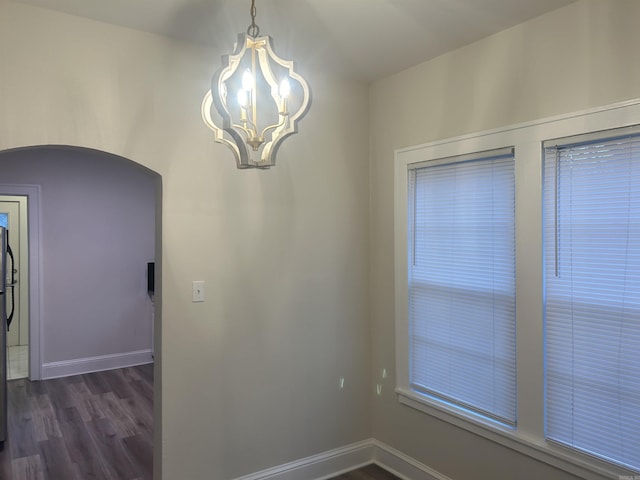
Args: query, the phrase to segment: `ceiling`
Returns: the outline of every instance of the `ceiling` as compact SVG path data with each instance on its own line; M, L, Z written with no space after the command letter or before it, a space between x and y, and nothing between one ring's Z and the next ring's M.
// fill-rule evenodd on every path
M576 0L256 0L257 14L256 22L261 29L261 34L272 35L276 50L283 58L294 58L318 67L365 81L373 81L435 57L570 3ZM216 52L231 52L237 33L245 32L250 22L250 0L12 0L18 2L60 11L88 18L216 47Z

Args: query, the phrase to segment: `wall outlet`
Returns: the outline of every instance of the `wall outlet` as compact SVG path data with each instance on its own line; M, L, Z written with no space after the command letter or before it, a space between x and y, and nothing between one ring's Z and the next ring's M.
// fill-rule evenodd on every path
M205 281L192 281L192 303L199 302L205 302Z

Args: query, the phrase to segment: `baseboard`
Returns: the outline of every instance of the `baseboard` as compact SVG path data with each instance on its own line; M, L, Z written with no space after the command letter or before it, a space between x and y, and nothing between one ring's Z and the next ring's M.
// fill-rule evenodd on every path
M438 472L383 443L374 439L369 439L265 470L234 479L238 480L299 480L303 479L326 480L366 465L374 463L404 480L452 480Z
M240 477L234 480L294 480L307 479L324 480L371 463L373 458L373 445L372 440L366 440L282 465L257 472L246 476Z
M153 362L151 349L138 351L107 355L76 359L42 364L42 380L69 376L90 373L101 371L128 367L145 364Z
M372 439L373 453L373 462L393 474L404 480L451 480L450 478L425 465L397 450L379 441Z

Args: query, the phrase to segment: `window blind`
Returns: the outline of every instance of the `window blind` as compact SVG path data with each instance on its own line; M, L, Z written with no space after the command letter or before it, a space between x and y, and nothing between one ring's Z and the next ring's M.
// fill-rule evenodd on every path
M567 146L545 146L544 189L545 334L546 388L546 435L548 439L610 461L640 470L640 136L620 136L613 130L609 138L582 142L567 141Z
M409 366L411 387L416 391L510 425L516 424L515 310L514 159L512 149L504 151L482 153L473 158L454 159L421 165L409 171L408 201L409 223L408 239L409 243Z

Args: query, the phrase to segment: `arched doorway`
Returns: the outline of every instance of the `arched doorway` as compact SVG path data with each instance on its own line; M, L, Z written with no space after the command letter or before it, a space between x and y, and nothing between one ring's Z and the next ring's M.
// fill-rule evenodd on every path
M35 380L59 377L144 363L154 360L154 333L158 333L159 316L155 314L155 305L159 303L159 295L148 291L148 263L161 261L161 226L162 182L159 174L128 159L92 149L56 146L35 146L0 152L0 195L24 196L28 201L29 245L29 319L30 377ZM159 292L161 280L157 274L154 291Z

